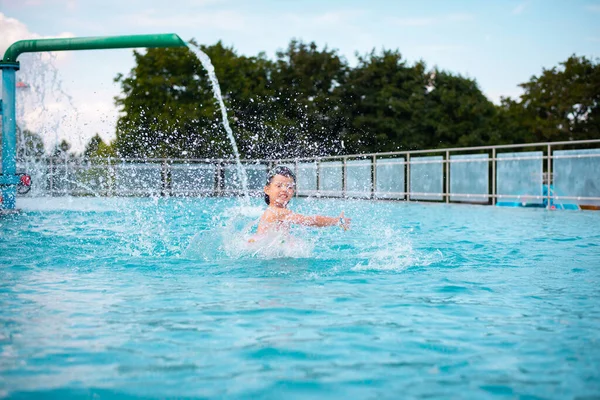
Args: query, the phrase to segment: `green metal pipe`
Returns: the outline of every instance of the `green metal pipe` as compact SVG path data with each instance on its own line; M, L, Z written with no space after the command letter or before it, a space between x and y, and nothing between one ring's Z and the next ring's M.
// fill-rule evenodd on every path
M0 64L3 85L1 105L2 123L2 170L0 176L0 192L1 196L0 209L11 210L15 209L16 189L20 179L16 172L16 130L15 95L16 85L15 72L19 69L18 56L23 53L33 52L83 50L126 48L142 47L146 48L167 47L185 47L186 43L176 34L150 34L146 35L116 36L112 37L93 37L25 40L16 42L7 49Z
M53 39L39 39L18 41L11 45L6 51L4 55L3 62L15 62L20 54L30 52L62 51L77 50L128 48L144 47L145 48L168 47L185 47L186 43L176 34L150 34L146 35L134 35L124 36L102 37L59 38Z

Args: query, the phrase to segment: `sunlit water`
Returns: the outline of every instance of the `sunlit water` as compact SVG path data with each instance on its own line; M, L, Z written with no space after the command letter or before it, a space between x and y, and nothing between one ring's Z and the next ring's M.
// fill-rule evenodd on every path
M600 394L600 213L497 208L478 206L357 201L293 199L294 211L337 216L342 209L353 220L350 232L335 228L292 231L291 244L273 241L261 248L247 244L262 207L256 198L251 206L239 207L236 199L139 199L59 198L51 199L19 199L23 214L0 217L0 395L15 398L179 398L183 397L252 398L553 398L593 397Z

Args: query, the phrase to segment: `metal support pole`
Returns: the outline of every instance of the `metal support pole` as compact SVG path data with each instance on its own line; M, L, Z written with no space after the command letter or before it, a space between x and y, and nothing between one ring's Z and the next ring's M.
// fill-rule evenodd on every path
M215 175L213 195L214 195L218 196L222 194L222 189L224 185L222 173L222 160L218 160L218 161L215 167Z
M10 210L15 209L16 203L16 189L19 182L19 178L16 174L16 103L15 97L16 85L16 71L19 70L19 63L13 62L1 62L0 69L2 72L2 172L0 179L0 187L3 200L0 207Z
M320 185L321 187L320 170L321 166L320 165L320 159L316 159L315 161L316 165L316 172L317 194L318 196L320 193Z
M66 38L52 39L44 39L24 40L13 43L6 51L0 65L2 73L2 103L3 107L2 118L2 175L0 175L0 192L2 196L2 203L0 207L10 210L15 209L17 185L20 179L16 172L16 126L15 99L16 81L15 72L19 69L18 56L23 53L34 52L104 49L145 47L186 47L186 43L174 34L153 34L149 35L138 35L107 37Z
M69 184L70 180L68 175L69 171L68 164L67 154L66 152L62 154L64 163L64 174L62 179L63 181L63 194L64 196L68 196L70 194L69 190Z
M496 154L496 150L494 147L492 150L492 201L492 205L496 205Z
M449 203L449 191L450 183L449 179L450 175L450 158L449 151L446 151L446 159L445 178L446 178L445 185L446 199L446 203Z
M346 199L347 193L347 158L343 157L342 161L343 165L342 170L342 197Z
M373 154L371 166L372 175L371 196L372 200L376 198L376 194L377 186L376 184L377 180L377 162L375 154L374 156Z
M298 159L294 160L294 173L296 177L296 184L295 197L298 197L298 193L299 189L298 184L298 160L296 160Z
M106 169L107 173L106 180L107 178L106 189L106 196L111 196L112 192L113 182L113 176L114 176L111 165L110 160L110 156L108 156L106 160Z
M552 177L552 173L551 158L552 160L551 146L552 145L548 144L547 149L547 207L549 208L551 205L551 189Z
M407 169L406 176L406 200L410 202L410 189L411 191L410 182L410 153L407 153L406 156Z
M50 166L49 173L49 191L51 196L54 196L54 161L52 155L49 159Z
M167 159L163 159L161 165L161 197L169 197L173 194L171 192L170 171L170 167Z

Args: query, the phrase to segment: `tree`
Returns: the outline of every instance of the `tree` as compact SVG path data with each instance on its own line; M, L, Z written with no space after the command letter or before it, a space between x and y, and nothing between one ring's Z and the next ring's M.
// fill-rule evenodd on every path
M530 142L563 141L589 139L597 139L600 135L600 64L594 63L586 58L573 55L564 62L560 63L561 68L544 69L539 77L533 76L530 81L519 85L525 90L519 101L503 98L502 109L508 118L519 122L518 136L512 139L516 142Z
M307 44L293 39L286 50L277 52L277 60L272 74L271 86L276 94L271 109L277 121L274 125L281 131L281 146L272 150L270 156L289 156L326 155L341 153L341 137L346 122L341 106L341 86L345 84L349 68L345 59L339 56L336 50L330 50L326 47L320 51L314 42Z
M586 59L573 56L558 68L543 71L541 76L521 85L526 90L519 100L503 99L501 106L494 106L482 93L475 80L435 68L429 71L422 60L410 65L397 50L372 51L358 58L358 65L352 69L336 50L319 48L316 44L292 40L286 49L278 51L275 61L268 60L262 52L257 57L244 57L219 42L211 46L199 46L211 59L219 81L230 124L242 158L279 158L464 146L594 138L599 136L600 67ZM171 157L232 158L232 148L221 125L222 116L214 98L207 73L194 53L186 48L166 48L135 52L136 65L127 76L119 75L114 79L122 85L122 95L115 99L122 112L117 124L117 139L106 149L127 157Z
M428 72L424 62L417 62L411 66L404 60L398 51L383 50L379 55L374 49L369 55L360 57L358 66L352 70L344 91L344 101L351 127L345 137L353 150L360 153L458 146L471 146L487 144L493 135L493 127L490 123L496 112L494 106L482 93L474 80L469 79L436 69Z
M358 66L350 71L348 79L342 90L343 104L349 123L347 131L343 135L346 145L351 152L367 152L396 150L405 146L412 146L419 133L413 131L412 122L415 113L422 109L426 88L425 64L417 63L414 67L409 66L398 51L384 50L379 55L374 49L369 55L359 56Z
M111 156L115 156L114 146L111 144L106 144L98 134L95 134L90 140L86 146L83 154L86 158L90 159L99 158L105 158Z
M415 142L426 148L449 147L461 147L482 146L488 144L498 136L492 123L496 112L496 107L483 94L474 80L435 69L431 74L429 84L421 114L415 114L413 121L417 131L425 134L419 135L419 140Z
M124 96L114 99L124 114L118 119L115 146L120 156L129 157L175 157L180 155L183 150L189 147L198 148L202 138L198 133L207 122L204 104L213 111L214 107L210 103L210 95L202 87L201 80L207 87L207 81L195 73L200 69L200 63L187 48L152 48L144 54L134 51L136 64L127 78L119 74L114 80L121 83ZM195 155L197 151L190 151Z
M73 155L68 153L71 147L70 143L67 142L66 139L62 139L61 142L56 144L52 153L53 158L54 157L60 157L65 158L70 157Z
M316 45L292 41L287 50L278 52L277 62L270 62L262 53L255 57L238 56L233 49L224 47L220 42L210 47L199 46L210 58L215 69L238 146L244 158L275 157L314 154L330 154L339 150L336 146L341 114L335 98L337 88L344 79L347 69L345 62L334 51L317 49ZM180 157L184 152L195 157L231 157L231 147L221 126L221 114L216 105L206 71L201 66L199 61L188 49L150 49L144 54L135 52L136 66L127 77L117 76L116 81L121 83L124 95L115 100L125 114L118 120L115 146L120 155L139 157Z
M45 152L44 144L42 138L37 134L31 131L26 129L22 131L18 126L17 128L17 160L21 161L32 158L37 159L41 158Z
M115 80L121 83L123 95L115 100L125 114L117 122L116 150L121 156L138 157L180 157L185 154L195 157L226 157L232 154L231 146L221 125L221 113L215 101L207 73L196 56L186 48L168 48L164 49L149 49L144 55L135 51L136 65L128 77L118 76ZM247 105L250 101L244 101L260 93L266 85L267 75L265 57L238 57L231 48L226 48L219 42L211 47L199 46L211 59L220 82L225 104L230 108L234 98L240 98L240 104ZM233 117L229 122L235 122Z

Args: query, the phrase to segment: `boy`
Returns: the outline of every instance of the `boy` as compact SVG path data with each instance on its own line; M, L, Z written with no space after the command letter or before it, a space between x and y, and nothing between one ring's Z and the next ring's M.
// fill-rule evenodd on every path
M296 177L289 168L282 166L278 166L268 173L267 179L267 183L264 188L265 198L268 207L263 214L258 225L257 234L263 234L275 231L281 231L288 232L290 224L297 224L307 226L323 227L330 226L340 226L345 230L349 229L350 225L351 219L344 217L343 211L339 217L329 217L317 215L313 216L306 216L294 213L291 210L287 209L287 205L295 193Z

